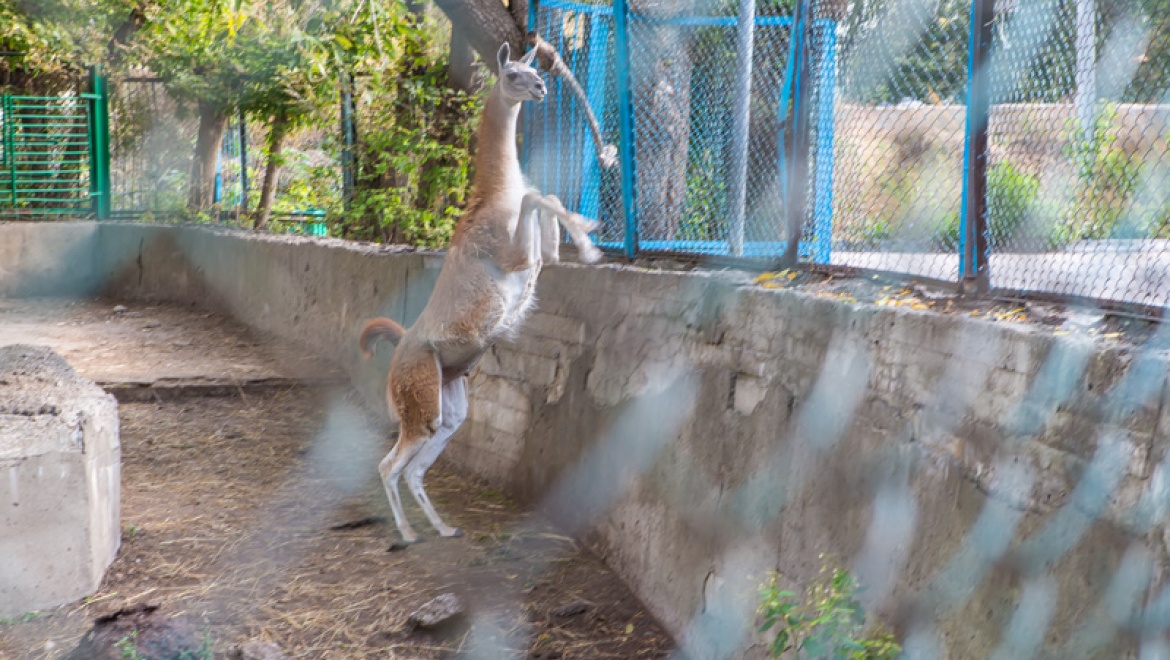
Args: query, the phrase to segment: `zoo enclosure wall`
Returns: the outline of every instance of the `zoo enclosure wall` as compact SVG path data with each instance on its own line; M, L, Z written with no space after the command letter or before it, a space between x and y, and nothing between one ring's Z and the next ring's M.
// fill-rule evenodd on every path
M766 290L738 273L684 273L562 264L548 267L537 288L541 303L516 340L498 345L475 370L469 418L444 456L456 465L553 514L568 531L592 544L694 657L726 657L748 652L762 640L753 630L757 589L767 570L779 567L795 585L816 577L822 552L831 553L866 584L865 605L930 657L1032 657L1041 649L1055 657L1117 657L1140 646L1155 651L1170 626L1170 593L1165 574L1166 475L1170 473L1170 390L1166 379L1170 326L1154 324L1152 337L1134 344L1049 329L824 299L793 290ZM382 411L387 354L370 363L360 360L354 334L367 317L381 313L410 324L422 309L441 265L442 254L201 227L108 223L0 224L0 289L11 294L112 295L123 301L163 301L217 308L261 331L304 344L344 365L373 411Z
M1165 308L1170 300L1170 14L1154 2L1103 0L866 0L692 1L665 3L623 0L598 5L566 0L531 2L531 25L558 49L586 91L608 141L619 144L623 170L599 170L578 102L558 80L545 103L528 111L522 159L534 185L602 223L598 242L627 255L677 253L748 258L765 267L790 266L792 260L900 273L1004 293L1029 292ZM750 113L739 114L735 99L747 96Z

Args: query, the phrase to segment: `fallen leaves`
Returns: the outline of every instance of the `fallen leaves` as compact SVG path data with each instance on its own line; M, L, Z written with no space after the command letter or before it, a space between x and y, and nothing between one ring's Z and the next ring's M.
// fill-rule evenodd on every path
M917 310L928 310L932 308L931 304L918 297L912 289L904 288L894 294L882 296L875 300L874 304L878 306L901 307L906 307ZM885 287L886 291L891 287Z
M762 273L755 278L754 282L767 289L778 289L785 288L785 281L790 282L794 280L797 276L796 272L789 269L785 269L777 272L768 272Z

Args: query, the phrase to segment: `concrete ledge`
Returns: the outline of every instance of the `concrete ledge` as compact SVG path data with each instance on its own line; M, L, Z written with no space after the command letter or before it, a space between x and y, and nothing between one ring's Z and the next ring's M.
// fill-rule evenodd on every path
M95 591L120 544L120 444L116 401L94 384L77 376L63 359L44 347L17 345L0 348L0 473L5 476L0 487L0 612L2 618L72 602Z

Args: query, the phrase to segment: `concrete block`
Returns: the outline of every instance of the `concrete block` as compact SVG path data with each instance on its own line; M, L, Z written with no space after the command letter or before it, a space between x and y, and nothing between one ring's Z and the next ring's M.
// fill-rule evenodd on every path
M117 405L113 397L75 373L63 359L46 347L17 345L0 348L0 475L0 593L0 618L71 602L95 591L120 544L120 449Z

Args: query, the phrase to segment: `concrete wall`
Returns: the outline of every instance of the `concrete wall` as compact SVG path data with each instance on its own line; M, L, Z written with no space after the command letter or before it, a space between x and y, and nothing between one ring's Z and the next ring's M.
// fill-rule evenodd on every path
M1134 634L1111 635L1156 592L1166 565L1167 439L1170 429L1165 345L1153 350L1032 328L819 298L794 291L762 291L735 274L687 273L565 265L546 268L539 285L540 306L516 341L497 345L473 374L470 417L444 458L551 513L595 548L696 657L759 654L758 640L744 625L754 613L756 587L770 568L780 568L791 582L807 583L817 572L820 553L832 553L870 586L866 601L915 644L937 644L942 658L986 657L1003 642L1006 657L1019 657L1030 640L1005 635L1021 616L1051 617L1043 640L1057 657L1103 630L1106 647L1086 656L1121 657L1135 649ZM95 274L117 297L161 298L222 307L259 329L307 343L343 364L378 411L386 358L362 365L353 338L360 321L379 311L409 322L422 306L440 263L438 255L206 229L104 225L95 244Z

